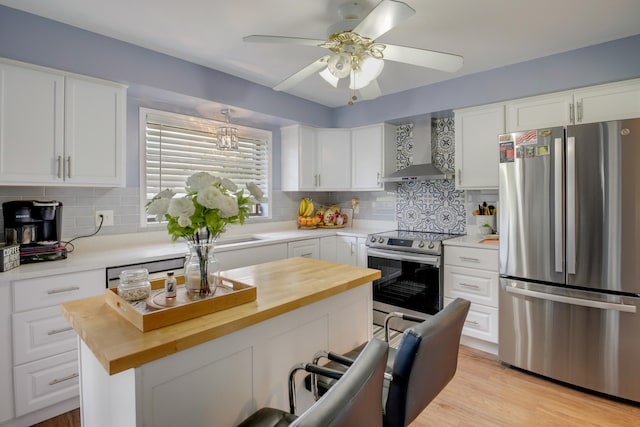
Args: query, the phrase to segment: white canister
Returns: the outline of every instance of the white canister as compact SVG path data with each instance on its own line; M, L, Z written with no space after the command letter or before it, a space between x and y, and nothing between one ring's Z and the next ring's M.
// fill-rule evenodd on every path
M496 228L496 222L495 215L476 215L476 223L479 234L490 234L495 232Z

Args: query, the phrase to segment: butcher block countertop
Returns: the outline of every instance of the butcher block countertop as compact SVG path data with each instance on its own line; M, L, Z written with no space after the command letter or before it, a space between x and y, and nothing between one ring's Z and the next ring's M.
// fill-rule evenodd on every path
M252 302L147 332L142 332L108 306L103 295L69 302L62 304L62 313L110 375L130 369L228 334L340 293L380 278L381 274L378 270L307 258L291 258L222 272L221 276L257 287L257 299Z

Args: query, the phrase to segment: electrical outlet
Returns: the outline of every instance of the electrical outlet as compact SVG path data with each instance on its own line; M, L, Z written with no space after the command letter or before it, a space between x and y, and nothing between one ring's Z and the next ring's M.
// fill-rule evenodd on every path
M96 211L95 218L96 222L96 226L100 226L102 220L102 226L113 226L114 224L114 215L112 210L103 210L101 211Z

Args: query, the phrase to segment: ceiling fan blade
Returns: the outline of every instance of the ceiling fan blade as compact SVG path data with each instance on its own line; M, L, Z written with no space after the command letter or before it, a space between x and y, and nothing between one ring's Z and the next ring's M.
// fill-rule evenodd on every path
M393 28L414 14L415 10L403 2L392 0L382 0L352 31L362 36L374 40Z
M318 46L321 44L326 42L326 40L320 40L304 38L290 37L281 36L259 35L252 35L243 37L243 41L247 42L262 43L270 43L293 44L313 46Z
M385 60L389 60L448 72L455 72L461 68L463 64L463 57L457 55L428 50L394 45L387 45L383 51L383 56Z
M327 56L326 56L306 66L278 84L273 89L277 91L283 91L287 90L296 85L313 74L320 71L327 66Z
M359 90L362 99L367 100L371 100L377 98L382 95L381 89L377 81L378 80L372 80L370 84L364 87Z

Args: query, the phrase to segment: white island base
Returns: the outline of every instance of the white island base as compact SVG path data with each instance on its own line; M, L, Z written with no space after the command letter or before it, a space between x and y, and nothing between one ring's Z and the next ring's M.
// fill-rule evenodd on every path
M81 417L83 426L100 427L112 427L145 426L149 427L202 426L235 426L260 407L269 406L288 410L287 376L294 363L309 361L317 350L326 349L344 352L369 339L372 333L371 282L354 288L212 340L142 365L110 376L85 343L80 338L81 394ZM298 413L312 404L311 395L298 385ZM298 382L302 382L303 374L299 374Z

